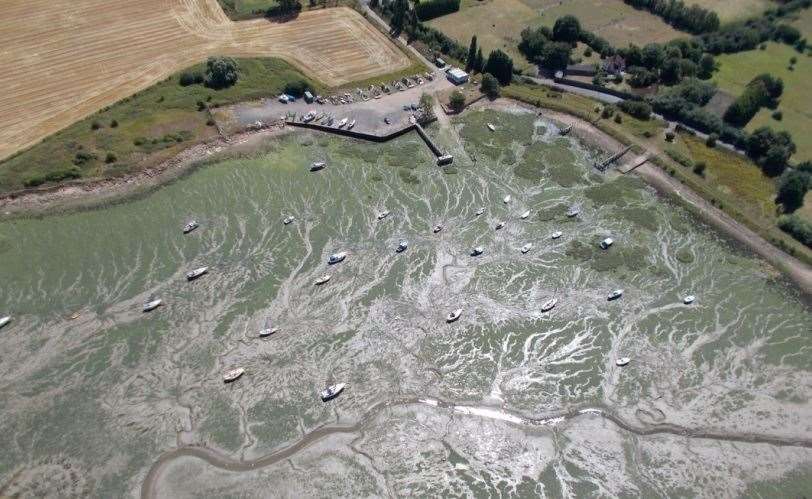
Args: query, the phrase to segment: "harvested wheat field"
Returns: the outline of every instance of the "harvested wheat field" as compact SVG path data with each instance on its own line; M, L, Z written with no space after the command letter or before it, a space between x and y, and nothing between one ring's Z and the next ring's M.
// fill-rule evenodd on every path
M276 23L261 19L236 23L229 20L215 0L6 0L0 22L0 36L4 41L4 49L0 51L0 89L0 160L32 144L99 109L111 104L211 55L282 57L310 76L330 87L403 69L411 63L408 58L359 14L347 7L304 12L292 21Z

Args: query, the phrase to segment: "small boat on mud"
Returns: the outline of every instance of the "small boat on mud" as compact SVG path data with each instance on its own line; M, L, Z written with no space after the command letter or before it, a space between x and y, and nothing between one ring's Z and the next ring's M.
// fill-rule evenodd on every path
M495 227L495 230L499 230L503 228L505 225L505 223L503 222L498 222Z
M443 226L440 224L438 224L433 227L433 233L439 233L441 230L442 232Z
M616 365L621 367L627 365L632 360L628 357L623 357L616 360Z
M388 217L390 213L391 212L387 210L383 210L377 214L377 218L378 220L382 220L387 217Z
M195 229L199 227L199 223L197 221L193 220L192 220L185 225L183 229L183 234L187 234L195 230Z
M318 286L322 285L326 283L331 279L331 275L327 274L323 275L317 279L316 279L314 284Z
M356 124L356 120L353 119L353 120L348 123L347 128L348 130L352 129L355 125Z
M580 212L580 208L576 206L571 206L568 210L566 214L567 216L571 218L577 216Z
M485 208L484 207L480 207L475 213L476 216L479 216L483 214L485 210Z
M553 298L549 300L548 300L542 304L541 309L542 312L546 312L552 309L556 306L557 302L557 298Z
M347 252L338 252L331 255L330 256L327 263L331 265L341 262L346 258L347 254Z
M606 238L600 242L600 248L605 250L612 246L613 242L614 242L612 238Z
M195 280L208 272L208 267L202 267L194 269L186 274L186 279L189 281Z
M503 198L503 202L506 204L510 202L512 198L511 195L507 195Z
M621 297L622 296L624 291L621 289L618 289L614 290L608 295L607 300L610 301L615 300Z
M563 235L561 231L557 231L553 233L552 232L551 239L557 239L561 237Z
M408 241L406 240L400 240L396 250L397 253L401 253L405 251L408 247Z
M318 171L324 169L326 166L326 162L322 161L316 161L318 162L314 162L311 164L310 171L313 172Z
M262 338L270 336L275 333L278 332L279 329L275 327L271 328L265 328L261 330L260 331L258 335L258 336Z
M527 210L520 215L520 219L527 219L531 213L530 210Z
M283 223L284 225L288 225L294 221L295 221L295 217L294 217L290 215L283 219Z
M347 124L348 120L347 118L342 118L344 119L340 120L337 126L338 128L342 128Z
M460 317L462 312L462 308L457 308L459 309L454 310L447 315L446 318L446 322L450 323L456 321Z
M340 394L344 389L346 385L345 383L337 383L339 384L330 385L320 392L320 396L323 401L328 401L334 398Z
M485 124L490 131L495 131L495 129L496 129L494 125L490 123Z
M693 295L688 295L683 298L683 303L687 305L692 303L695 301L696 297Z
M5 326L11 321L11 317L9 316L5 316L1 318L0 319L0 328L4 327Z
M238 369L233 369L226 372L223 376L223 380L226 384L234 381L241 377L245 372L244 368L236 368Z
M484 247L480 246L476 246L472 251L471 254L473 256L478 256L484 253Z
M162 300L160 299L151 299L143 304L142 311L146 313L151 311L157 308L162 305Z
M521 253L525 254L531 250L533 245L531 244L533 243L527 243L521 247Z

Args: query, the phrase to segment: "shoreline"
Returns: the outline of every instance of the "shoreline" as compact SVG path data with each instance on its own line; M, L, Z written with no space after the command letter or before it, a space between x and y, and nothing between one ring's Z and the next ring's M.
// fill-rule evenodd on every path
M122 202L139 194L156 189L188 172L193 166L219 153L240 146L253 146L253 142L294 132L290 127L280 126L256 130L244 131L229 137L221 137L194 145L156 166L124 177L98 180L80 184L59 185L32 191L20 191L0 196L0 221L18 217L50 215L65 211L99 208L109 203ZM650 162L646 162L632 171L660 194L671 197L712 227L765 260L794 283L806 298L812 297L812 268L776 247L750 229L709 203L709 202ZM488 108L500 110L523 109L539 114L545 118L561 124L572 125L572 135L587 144L608 152L618 150L626 145L583 119L567 113L530 105L513 99L501 98L494 101L481 100L471 105L471 109Z

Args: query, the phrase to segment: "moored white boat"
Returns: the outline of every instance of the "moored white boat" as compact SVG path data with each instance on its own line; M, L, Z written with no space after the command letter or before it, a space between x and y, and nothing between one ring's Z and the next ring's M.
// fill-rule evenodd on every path
M580 208L576 206L571 206L568 210L566 215L568 216L566 217L573 217L577 216L580 212Z
M348 120L347 118L342 118L344 119L340 120L337 126L339 127L337 128L342 128L347 124Z
M475 213L476 216L479 216L483 214L485 210L485 208L484 207L480 207Z
M524 254L530 251L531 248L532 250L532 243L528 243L523 246L522 245L521 252Z
M223 379L225 383L232 382L241 377L245 372L245 368L238 368L227 371L223 375Z
M624 291L621 289L617 289L615 290L614 290L609 294L607 299L611 301L620 298L623 294Z
M331 255L330 256L327 263L331 265L334 264L338 263L342 261L346 258L347 254L347 252L341 251L343 252L338 252Z
M11 321L11 317L9 316L3 316L5 317L0 317L0 328L4 327L5 326Z
M552 239L556 239L560 238L563 235L561 231L555 231L551 236Z
M283 219L283 224L286 225L290 224L291 223L295 220L295 217L294 217L290 215Z
M400 253L404 251L408 248L408 241L406 240L400 240L398 246L396 249L396 252Z
M442 232L443 226L440 224L438 224L433 227L433 233L439 233L441 230Z
M145 302L142 308L143 312L149 312L157 308L162 305L162 300L160 299L152 299L152 300Z
M683 303L687 305L688 304L690 304L694 302L696 298L694 295L688 295L683 298Z
M271 328L266 327L259 332L258 336L261 337L267 337L277 332L278 332L279 329L275 327Z
M550 310L555 307L557 303L557 298L553 298L548 300L542 304L541 309L542 312L546 312Z
M348 123L347 128L348 130L353 128L355 126L356 122L357 121L353 119L353 120Z
M505 223L503 222L498 222L495 227L495 230L499 230L503 228L505 225Z
M187 273L186 276L187 280L191 281L200 277L208 272L208 267L199 267Z
M477 246L472 250L471 254L472 256L476 256L480 255L484 253L484 247L480 246Z
M490 123L487 123L487 128L491 130L491 131L495 131L495 129L496 129L494 125Z
M327 274L325 274L315 280L315 285L322 285L326 283L331 279L331 275Z
M199 223L197 221L193 220L192 220L185 225L183 229L183 234L187 234L199 227Z
M310 169L310 171L318 171L325 168L326 167L326 163L327 162L323 161L312 162Z
M503 202L506 204L510 202L512 198L511 195L507 195L503 198Z
M345 383L337 383L339 384L330 385L320 392L320 396L323 401L327 401L332 399L339 395L344 389L346 385Z
M627 365L632 360L628 357L623 357L616 360L616 365L621 367Z
M449 313L446 318L446 321L450 323L455 321L460 317L462 312L462 308L458 308Z
M600 245L601 249L608 249L613 243L614 242L612 238L606 238L600 242Z
M377 219L380 220L381 220L389 216L390 212L387 210L383 210L377 214Z
M527 210L520 215L520 219L527 219L531 213L530 210Z

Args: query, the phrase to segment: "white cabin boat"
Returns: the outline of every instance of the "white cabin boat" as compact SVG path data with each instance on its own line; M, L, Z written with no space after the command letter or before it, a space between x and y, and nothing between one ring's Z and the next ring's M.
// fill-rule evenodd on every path
M577 216L580 212L580 208L576 206L573 206L568 209L567 213L567 217L573 217Z
M152 300L145 302L142 308L143 312L149 312L157 308L162 305L162 300L160 299L152 299Z
M356 120L353 119L352 122L351 120L347 126L347 128L348 130L352 129L355 125L356 124Z
M397 248L396 249L396 253L400 253L404 251L408 248L408 241L406 240L401 240L399 243Z
M441 230L442 232L443 226L440 224L438 224L433 227L433 233L439 233Z
M487 128L492 131L496 131L494 130L496 129L494 125L490 123L487 123Z
M342 261L346 258L347 254L347 252L341 251L343 252L338 252L331 255L329 258L327 263L331 265L334 264L338 263Z
M624 291L621 289L618 289L614 290L609 294L607 299L609 300L609 301L618 299L622 296Z
M510 202L512 198L511 195L507 195L503 198L503 202L506 204Z
M521 253L525 254L530 251L531 248L532 250L532 243L528 243L521 247Z
M553 233L552 232L551 238L553 239L557 239L561 237L563 235L561 231L557 231Z
M294 221L295 221L295 217L289 215L283 219L283 223L284 225L288 225Z
M260 331L258 335L260 337L266 337L270 336L275 333L278 332L279 329L275 327L271 328L265 328L261 330Z
M187 273L186 276L187 280L191 281L200 277L208 272L208 267L201 267L193 270Z
M551 298L553 299L548 300L542 304L541 309L542 312L546 312L550 310L555 307L557 303L557 299L555 298Z
M380 220L381 220L389 216L390 212L391 211L385 210L383 210L377 214L377 219Z
M683 298L683 303L687 305L692 303L695 301L696 297L693 295L688 295Z
M616 365L621 367L627 365L632 360L628 357L623 357L616 360Z
M311 164L310 171L318 171L324 169L326 166L326 162L322 161L318 161Z
M244 368L237 368L228 371L224 373L223 378L224 382L227 383L232 382L241 377L245 372Z
M4 327L5 326L11 321L11 317L9 316L5 316L1 318L0 319L0 328Z
M344 119L340 120L337 126L339 127L337 128L342 128L348 123L348 119L346 118L342 118Z
M459 309L454 310L447 315L446 320L449 323L456 321L460 317L462 312L462 308L457 308Z
M316 286L322 285L326 283L331 279L331 275L327 274L325 274L315 280L315 285L318 285Z
M613 243L614 242L612 238L606 238L600 242L600 245L601 249L608 249Z
M471 255L474 256L478 256L484 253L484 247L480 246L477 246L472 250Z
M520 219L527 219L531 213L530 210L527 210L520 215Z
M183 234L187 234L199 227L199 223L196 221L192 220L185 225L183 229Z
M346 385L345 383L339 383L334 385L330 385L320 392L320 396L323 401L328 401L336 397L342 392Z

